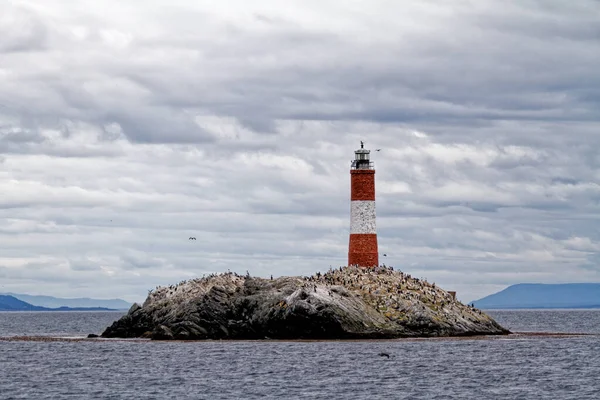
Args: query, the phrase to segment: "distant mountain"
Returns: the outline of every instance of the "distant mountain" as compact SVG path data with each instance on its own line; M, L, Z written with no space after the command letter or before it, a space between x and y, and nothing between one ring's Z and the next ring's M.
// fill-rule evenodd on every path
M600 308L600 283L574 283L570 284L519 284L513 285L499 292L475 301L473 303L477 308L484 309L512 309L535 308Z
M58 308L62 307L77 308L104 308L120 310L128 310L132 304L120 299L109 299L75 298L60 298L49 296L33 295L14 293L3 293L6 295L12 296L16 298L32 305L50 308Z
M4 295L0 295L0 311L43 311L46 309L43 307L39 307L20 300L12 296Z
M115 309L113 309L98 307L64 307L52 308L37 306L31 304L23 301L13 296L9 295L0 295L0 311L111 311Z

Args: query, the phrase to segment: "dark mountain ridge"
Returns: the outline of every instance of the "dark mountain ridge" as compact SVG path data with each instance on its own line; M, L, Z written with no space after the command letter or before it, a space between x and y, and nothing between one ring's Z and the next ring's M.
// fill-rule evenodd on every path
M16 297L8 295L0 295L0 311L114 311L114 309L105 308L99 307L67 307L51 308L33 305L18 299Z
M5 295L12 296L22 301L35 306L39 306L49 308L58 308L62 307L77 308L106 308L111 309L128 310L132 304L121 299L105 299L83 298L62 298L45 295L34 295L8 292L2 293L0 291L0 295Z

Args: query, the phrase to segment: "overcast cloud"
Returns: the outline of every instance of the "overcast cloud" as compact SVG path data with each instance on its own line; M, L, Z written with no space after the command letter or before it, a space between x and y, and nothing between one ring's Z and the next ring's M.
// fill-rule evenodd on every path
M132 301L143 300L148 289L209 273L231 270L260 276L307 275L346 263L349 228L349 162L361 139L376 153L377 224L382 262L457 292L467 302L520 282L600 282L600 2L593 0L495 1L487 0L425 1L243 0L222 2L191 0L102 0L0 1L0 291L61 296L119 297Z

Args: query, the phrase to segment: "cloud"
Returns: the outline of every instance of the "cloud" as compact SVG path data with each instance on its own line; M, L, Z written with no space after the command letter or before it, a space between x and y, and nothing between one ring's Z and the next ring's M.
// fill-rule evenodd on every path
M384 262L458 292L466 302L517 282L598 281L599 158L597 154L600 88L597 2L521 1L501 5L491 1L443 3L426 1L351 3L342 6L332 1L251 2L239 1L222 3L177 0L148 7L142 1L90 3L50 0L43 3L8 1L0 5L0 238L0 275L10 291L62 295L90 295L142 300L148 288L208 273L230 270L264 276L310 273L346 263L349 222L349 163L360 140L365 140L376 164L379 248L388 254Z
M0 53L14 53L44 50L46 46L47 33L46 28L41 18L30 10L22 7L17 7L9 5L3 6L6 8L0 17Z

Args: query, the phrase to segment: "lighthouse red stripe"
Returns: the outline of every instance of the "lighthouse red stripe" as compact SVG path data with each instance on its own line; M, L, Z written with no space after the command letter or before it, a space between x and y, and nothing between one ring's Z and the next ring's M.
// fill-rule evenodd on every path
M351 200L368 200L375 201L375 180L374 178L375 170L351 170Z
M378 253L377 234L350 234L348 261L348 265L357 265L361 267L371 267L378 266Z

